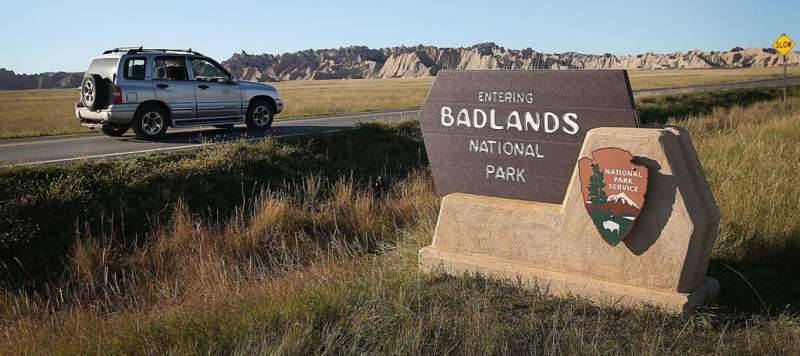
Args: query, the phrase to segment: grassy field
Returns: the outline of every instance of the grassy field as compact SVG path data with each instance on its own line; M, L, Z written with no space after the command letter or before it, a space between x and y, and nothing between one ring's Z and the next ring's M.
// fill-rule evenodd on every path
M690 104L698 98L678 96L652 101L650 109L668 115L675 105L696 109L670 122L689 128L723 215L709 273L722 282L721 300L685 319L653 308L628 309L548 296L544 291L518 288L515 282L492 280L473 275L457 277L417 272L417 249L430 243L438 210L415 122L387 125L371 124L349 132L318 136L310 141L286 139L254 144L236 144L190 153L129 158L114 161L53 167L16 168L0 173L0 208L5 219L0 250L5 271L0 299L0 348L10 354L98 353L129 354L201 353L252 354L797 354L800 343L800 259L800 186L795 181L800 144L800 98L783 105L771 101L711 109ZM33 246L46 247L27 254Z
M82 133L87 132L80 127L74 116L74 105L78 100L78 89L54 89L52 90L26 90L0 91L0 138L52 135L75 133Z
M286 110L278 116L282 119L305 116L326 115L418 107L424 100L431 83L430 79L402 80L302 81L275 83L286 103ZM0 91L0 138L66 134L91 132L80 127L74 116L74 105L78 98L78 89L60 89L58 90L38 90Z
M294 81L274 83L286 101L287 109L281 116L286 118L315 115L323 115L395 109L417 108L424 100L433 80L426 78L419 79L367 80L300 81Z
M282 118L350 113L381 110L415 108L422 104L432 82L431 78L415 79L363 80L299 81L275 83L286 101L286 111L279 116ZM89 132L80 127L74 118L73 107L78 95L76 89L53 90L0 91L0 138L64 134ZM707 84L715 84L781 77L782 68L749 68L744 69L630 71L632 85L635 90ZM800 67L792 66L789 75L800 75Z
M783 78L783 67L773 67L771 68L718 69L695 69L673 70L643 70L629 71L631 83L634 90L682 87L700 85L733 83L737 82L767 79ZM789 76L796 76L800 75L800 66L792 66L787 68Z

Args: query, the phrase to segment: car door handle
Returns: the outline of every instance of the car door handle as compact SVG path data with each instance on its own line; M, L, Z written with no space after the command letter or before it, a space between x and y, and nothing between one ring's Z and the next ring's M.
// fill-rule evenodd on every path
M165 84L157 84L156 86L161 89L164 89L169 87L169 85Z
M204 84L200 85L198 85L198 89L199 88L204 90L209 88L209 86Z

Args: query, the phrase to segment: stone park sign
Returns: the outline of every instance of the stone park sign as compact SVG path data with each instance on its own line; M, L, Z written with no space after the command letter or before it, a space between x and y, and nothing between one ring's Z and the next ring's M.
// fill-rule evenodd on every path
M639 129L629 83L625 71L446 71L439 74L419 115L437 191L443 198L432 245L420 250L420 266L426 270L441 270L448 273L478 272L504 278L521 279L558 295L579 295L599 301L630 304L650 303L681 312L712 299L718 291L718 283L705 275L719 220L719 212L687 132L679 128Z

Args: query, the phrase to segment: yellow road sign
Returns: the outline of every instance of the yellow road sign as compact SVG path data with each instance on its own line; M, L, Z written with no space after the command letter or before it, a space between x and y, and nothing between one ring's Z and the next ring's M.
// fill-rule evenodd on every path
M782 55L786 55L790 53L796 44L797 43L784 33L773 43L773 47L776 51Z

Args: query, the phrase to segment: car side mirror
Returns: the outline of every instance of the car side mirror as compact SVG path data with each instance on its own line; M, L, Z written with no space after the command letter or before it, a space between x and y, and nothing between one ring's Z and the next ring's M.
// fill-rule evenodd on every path
M229 83L232 84L238 84L239 82L239 78L233 75L230 78Z

